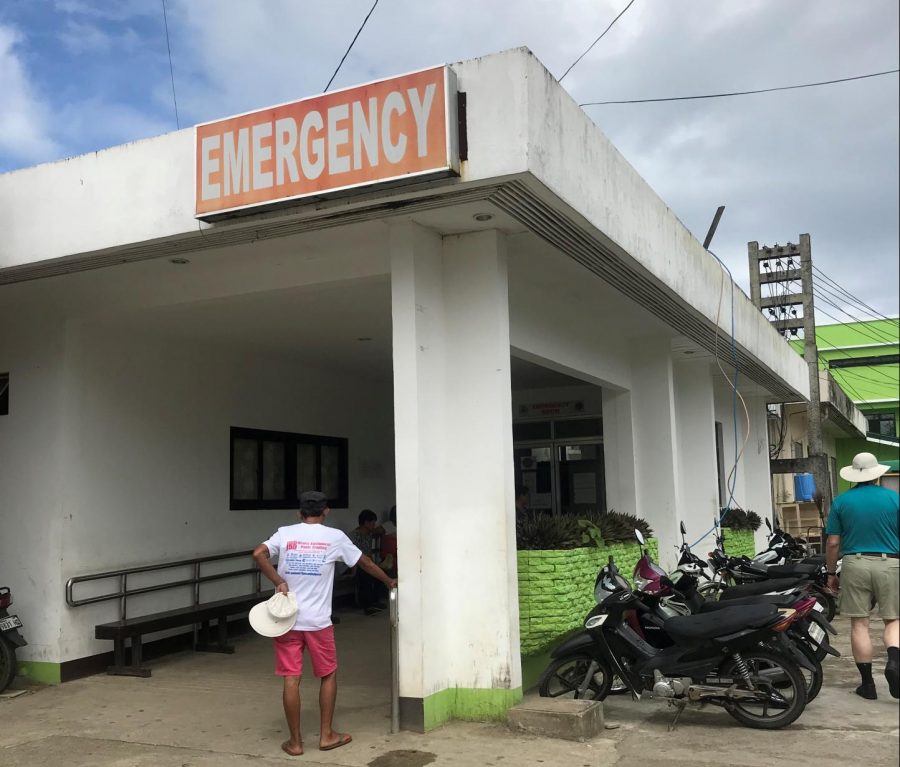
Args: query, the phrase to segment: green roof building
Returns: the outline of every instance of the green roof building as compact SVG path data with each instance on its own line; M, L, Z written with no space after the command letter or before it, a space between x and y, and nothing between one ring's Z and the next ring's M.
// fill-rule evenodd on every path
M816 331L820 368L829 371L840 387L867 419L867 433L865 437L835 439L837 465L848 465L857 452L871 452L883 462L896 461L900 458L900 442L897 435L897 423L900 418L900 384L897 379L900 366L900 322L897 318L861 322L818 326ZM837 488L840 493L849 488L849 484L839 479ZM795 341L791 343L802 355L803 341Z

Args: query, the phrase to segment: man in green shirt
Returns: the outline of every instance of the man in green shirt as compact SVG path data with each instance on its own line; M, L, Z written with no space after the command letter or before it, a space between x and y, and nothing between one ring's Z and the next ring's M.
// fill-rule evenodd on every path
M877 699L877 693L872 674L873 649L869 633L869 617L873 602L877 602L879 615L884 623L884 642L888 657L884 673L893 697L900 698L900 532L900 497L896 492L876 485L875 480L887 471L888 467L879 463L872 453L860 453L854 457L852 465L841 469L840 477L857 485L834 499L827 523L826 565L829 587L836 591L838 584L835 569L839 553L842 558L841 593L840 599L841 613L851 618L851 648L863 681L855 692L865 699Z

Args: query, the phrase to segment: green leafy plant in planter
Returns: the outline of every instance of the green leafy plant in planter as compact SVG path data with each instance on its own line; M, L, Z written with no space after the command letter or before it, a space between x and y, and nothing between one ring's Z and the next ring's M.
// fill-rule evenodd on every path
M587 515L586 520L599 528L603 543L623 543L634 542L635 538L634 533L635 529L639 529L646 540L653 536L653 530L646 521L630 514L610 510L604 513L594 512Z
M754 532L761 526L762 521L759 515L752 510L732 509L722 509L720 512L721 527L737 531L750 531Z
M554 515L531 511L518 519L516 525L517 550L556 550L589 547L601 547L610 543L634 542L634 529L639 529L647 540L654 534L647 522L632 515L611 511L606 513L592 512L582 518L565 515Z
M517 550L556 550L577 548L585 545L582 541L583 531L577 519L569 516L558 516L536 512L530 512L521 516L516 523Z

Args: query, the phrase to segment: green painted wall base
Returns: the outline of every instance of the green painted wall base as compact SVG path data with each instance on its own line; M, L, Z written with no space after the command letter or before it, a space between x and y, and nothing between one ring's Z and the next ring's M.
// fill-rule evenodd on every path
M732 530L728 528L724 528L724 550L728 555L737 557L746 556L752 559L756 554L755 535L753 531L747 530Z
M52 685L56 685L61 683L61 664L49 662L29 661L19 661L18 666L17 674L23 676L33 683Z
M424 729L428 731L453 719L457 720L476 721L503 720L508 709L520 702L523 697L522 688L508 689L490 689L450 688L424 698Z
M552 645L542 652L534 653L530 655L522 655L521 660L523 690L526 692L537 686L544 671L550 665L552 648L557 645ZM561 637L559 641L560 642L566 637Z

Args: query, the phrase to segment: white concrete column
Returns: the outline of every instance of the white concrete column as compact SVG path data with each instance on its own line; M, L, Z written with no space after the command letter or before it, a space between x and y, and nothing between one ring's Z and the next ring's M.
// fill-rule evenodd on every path
M770 468L767 406L764 397L748 397L744 395L750 419L749 437L744 452L742 462L744 485L745 508L754 511L764 519L772 515L772 481ZM767 528L763 525L756 531L755 538L757 551L763 550L767 544L766 536ZM747 419L741 409L740 415Z
M632 379L631 408L634 449L636 513L650 524L660 542L660 563L668 569L675 564L673 544L678 541L678 512L682 481L678 469L679 444L677 433L674 374L669 339L643 339L632 357Z
M602 392L603 442L607 506L608 510L635 515L637 511L636 500L636 474L632 418L632 396L630 391L621 391L603 387Z
M715 400L713 380L708 363L704 361L676 363L674 370L677 435L677 470L681 477L678 515L688 529L687 541L692 544L712 528L719 511L718 472L715 441Z
M394 390L398 525L401 722L408 729L428 729L448 719L499 716L521 696L515 537L508 310L505 241L500 233L492 231L443 239L409 222L391 228Z

